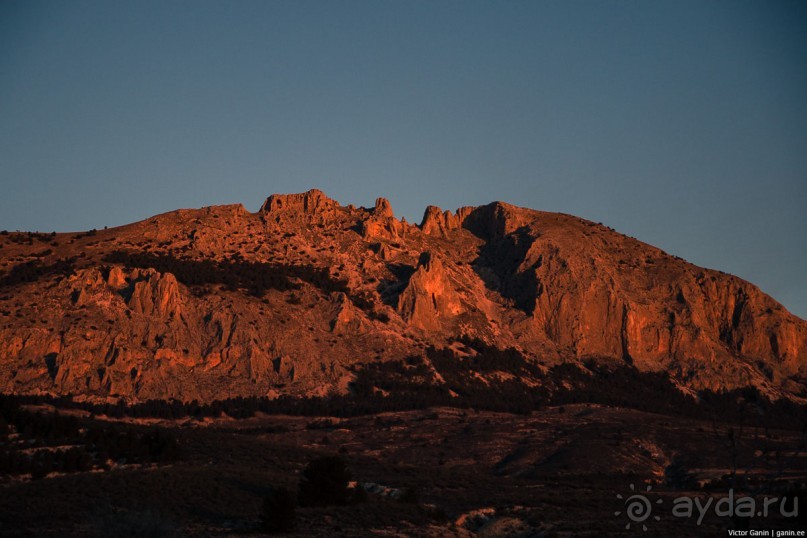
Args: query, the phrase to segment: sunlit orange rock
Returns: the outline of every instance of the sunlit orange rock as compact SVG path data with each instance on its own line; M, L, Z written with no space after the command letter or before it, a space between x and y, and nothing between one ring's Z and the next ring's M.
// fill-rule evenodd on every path
M422 353L427 345L443 346L463 335L501 347L517 347L529 360L548 366L564 361L602 360L668 373L684 388L729 388L753 384L772 396L798 397L807 377L807 324L747 281L716 271L703 269L601 225L574 216L530 210L499 202L452 212L429 206L419 227L395 218L390 202L380 197L372 208L342 206L316 189L302 194L271 195L255 214L238 205L176 210L122 227L85 234L58 234L44 242L15 241L0 235L0 391L22 393L72 394L95 400L170 398L205 401L237 396L313 395L347 391L354 367L379 360L399 360ZM164 260L147 264L110 262L107 257L116 250ZM21 272L39 268L22 278L11 278L12 267Z

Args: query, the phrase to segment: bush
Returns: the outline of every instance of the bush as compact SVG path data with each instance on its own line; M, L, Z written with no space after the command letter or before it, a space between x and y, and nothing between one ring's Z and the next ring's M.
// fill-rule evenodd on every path
M304 470L299 487L298 499L301 506L324 506L338 504L345 504L349 501L348 483L351 477L344 460L337 456L326 456L311 461Z
M666 467L664 472L666 484L671 487L677 490L684 490L694 488L694 480L685 465L678 458L674 458L670 464Z
M281 487L272 491L264 498L261 516L264 530L270 533L290 531L295 526L296 510L296 500L293 494L285 488Z

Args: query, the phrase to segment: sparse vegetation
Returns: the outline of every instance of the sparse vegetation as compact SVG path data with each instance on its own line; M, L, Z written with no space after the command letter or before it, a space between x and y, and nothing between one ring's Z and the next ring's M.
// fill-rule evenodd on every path
M46 265L39 259L33 260L19 264L13 266L9 272L0 279L0 288L25 283L34 282L45 276L52 275L69 275L74 271L76 258L68 258L66 259L60 259L53 263Z
M561 364L543 372L512 350L491 350L488 357L459 358L451 349L429 347L426 358L413 356L404 361L383 361L364 364L356 370L350 394L305 398L282 396L278 398L238 397L206 403L154 400L132 405L77 402L69 398L56 399L38 396L17 397L22 403L50 403L62 408L78 408L109 417L152 417L167 418L228 416L241 419L254 416L256 412L320 417L329 416L341 417L436 407L449 407L525 414L543 407L590 403L669 415L706 419L721 417L728 420L736 414L738 397L752 400L756 412L747 417L749 427L754 424L782 428L801 428L807 417L807 409L786 399L772 401L751 387L729 391L701 391L695 398L679 390L667 374L642 372L631 366L611 366L590 362L581 367L576 364ZM537 385L527 385L519 379L530 371ZM437 383L436 372L444 380ZM500 373L512 374L502 379ZM330 424L319 420L316 425Z
M16 397L0 396L0 476L16 476L29 474L34 478L41 478L52 472L68 473L86 471L96 467L107 467L108 461L134 463L166 463L180 459L181 453L176 438L167 430L155 428L142 428L120 424L113 425L90 420L81 420L73 416L65 416L55 412L30 411Z
M306 282L327 293L348 291L345 281L333 279L327 269L306 265L297 265L253 262L237 259L216 261L208 259L198 260L186 258L178 258L171 255L121 251L115 251L105 257L104 262L123 264L129 267L152 268L160 272L172 273L179 281L188 286L205 286L211 284L221 284L231 290L244 290L251 295L259 297L269 290L287 291L300 289L300 285L295 280Z

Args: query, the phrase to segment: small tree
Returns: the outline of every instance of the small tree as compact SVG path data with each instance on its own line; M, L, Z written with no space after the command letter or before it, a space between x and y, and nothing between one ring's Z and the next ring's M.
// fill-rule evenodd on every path
M264 498L261 516L264 530L270 533L290 531L294 526L296 515L296 500L293 494L285 488L281 487L272 491Z
M664 472L666 484L671 487L678 490L683 490L688 489L694 486L694 481L688 470L681 460L676 456L666 468Z
M304 470L299 487L298 499L301 506L322 506L336 504L345 504L349 499L348 486L351 476L343 459L337 456L325 456L311 461Z

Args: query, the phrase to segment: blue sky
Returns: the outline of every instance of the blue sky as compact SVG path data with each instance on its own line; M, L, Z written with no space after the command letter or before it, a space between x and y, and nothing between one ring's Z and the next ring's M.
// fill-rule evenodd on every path
M427 203L449 208L501 200L542 210L570 213L604 223L700 265L720 269L753 281L799 316L807 317L807 9L805 2L631 1L275 1L0 2L0 229L67 231L122 224L176 208L240 202L253 211L272 192L296 192L317 186L341 202L370 205L378 195L390 198L396 214L418 222Z

